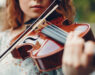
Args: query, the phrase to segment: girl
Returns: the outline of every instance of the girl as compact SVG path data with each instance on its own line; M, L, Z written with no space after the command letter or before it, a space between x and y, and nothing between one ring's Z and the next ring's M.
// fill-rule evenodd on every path
M82 38L78 37L78 34L74 32L71 32L68 37L65 45L65 49L63 50L65 50L63 56L63 67L64 65L63 70L65 75L89 75L94 69L95 71L95 65L93 68L91 64L91 63L93 56L95 53L94 49L95 51L95 43L91 41L85 42L84 41ZM94 75L95 75L95 73L94 73L92 74L91 75ZM83 48L84 45L84 50Z
M26 26L27 20L29 25L29 23L31 23L41 15L45 10L52 2L54 0L7 0L7 2L5 10L6 10L5 13L5 24L3 26L3 30L0 35L0 51L1 53L5 50L10 46L10 41L16 36L26 29ZM62 75L61 69L51 71L47 72L39 72L39 71L36 66L32 59L33 58L28 58L24 60L20 59L16 59L9 54L1 63L0 61L0 66L3 66L1 67L0 68L0 75ZM72 22L73 22L75 14L75 10L73 4L72 5L72 0L61 0L61 3L59 8L46 19L50 21L54 18L56 18L61 15L62 16L67 18ZM30 20L31 18L31 21L28 21Z

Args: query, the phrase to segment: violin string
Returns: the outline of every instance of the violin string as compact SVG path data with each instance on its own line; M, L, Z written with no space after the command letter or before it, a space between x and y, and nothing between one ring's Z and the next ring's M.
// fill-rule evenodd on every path
M53 29L47 27L47 30L53 33L59 37L63 38L63 39L67 38L63 36L65 35L62 35Z
M66 40L64 39L63 38L63 37L55 34L56 32L53 33L53 29L52 31L48 29L50 31L44 31L43 33L47 36L49 37L62 44L64 44Z
M64 44L66 40L66 37L63 37L65 36L61 34L56 31L53 31L55 30L47 27L45 27L41 32L49 37L50 37L59 42L60 43Z
M50 27L60 34L64 36L65 37L67 37L68 33L60 28L52 24L52 25L47 26Z
M52 28L50 29L53 29L56 33L57 34L58 34L63 37L65 37L62 39L66 39L67 37L67 32L66 32L62 30L58 27L54 25L52 25L47 27L51 28L50 27ZM56 27L53 27L54 26Z

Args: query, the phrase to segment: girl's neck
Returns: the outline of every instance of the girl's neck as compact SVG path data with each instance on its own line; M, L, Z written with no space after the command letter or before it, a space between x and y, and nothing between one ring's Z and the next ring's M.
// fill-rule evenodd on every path
M62 16L62 15L55 11L50 15L48 16L46 20L49 21L50 21L55 18ZM24 17L24 23L26 24L30 24L34 22L32 21L34 21L38 18L31 18L27 16Z
M30 20L31 18L28 16L24 16L24 23Z

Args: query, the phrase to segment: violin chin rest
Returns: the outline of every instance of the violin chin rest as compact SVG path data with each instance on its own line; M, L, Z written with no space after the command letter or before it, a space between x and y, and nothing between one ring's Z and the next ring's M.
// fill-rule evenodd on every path
M63 22L63 25L71 25L73 23L67 19Z

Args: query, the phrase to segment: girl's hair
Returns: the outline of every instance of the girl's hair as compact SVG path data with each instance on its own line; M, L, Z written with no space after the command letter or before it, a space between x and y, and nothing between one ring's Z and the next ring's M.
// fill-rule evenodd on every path
M21 10L19 4L19 0L7 0L6 5L6 9L5 7L6 11L5 21L5 25L4 29L12 28L15 29L21 27L22 24L23 26L24 21L23 23L24 19L24 14ZM57 10L58 12L66 17L72 22L73 22L75 15L75 8L74 8L72 0L61 0L60 6Z
M24 22L23 23L24 19L24 15L20 8L19 4L19 0L7 0L6 2L6 6L4 12L5 10L5 15L4 20L5 18L3 30L5 30L11 28L15 29L20 27Z
M63 15L67 18L68 18L69 22L70 20L72 24L75 18L75 8L73 4L73 0L60 0L61 2L57 11L59 11L59 13Z

